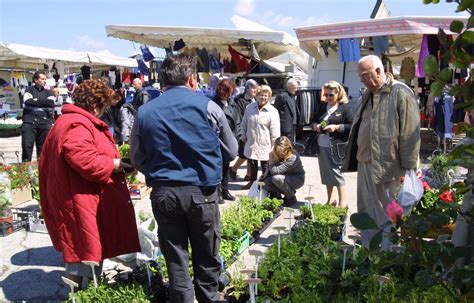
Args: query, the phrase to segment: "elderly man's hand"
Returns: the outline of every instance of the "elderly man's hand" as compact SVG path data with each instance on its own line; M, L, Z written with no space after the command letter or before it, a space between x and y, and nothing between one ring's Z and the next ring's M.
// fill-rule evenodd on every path
M329 132L330 133L332 133L338 130L339 126L337 125L331 124L327 126L322 130Z

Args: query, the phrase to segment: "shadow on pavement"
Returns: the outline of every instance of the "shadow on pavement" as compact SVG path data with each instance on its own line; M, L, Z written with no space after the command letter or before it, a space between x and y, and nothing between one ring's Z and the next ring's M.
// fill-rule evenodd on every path
M61 253L57 252L51 245L46 247L32 248L18 252L11 257L11 264L19 266L27 265L44 266L53 266L64 267L64 262Z
M4 280L0 282L0 286L3 290L4 295L6 300L15 301L40 302L64 301L68 296L69 288L63 283L61 278L64 274L64 271L58 270L54 270L50 272L46 272L41 269L27 269L17 271L7 276Z

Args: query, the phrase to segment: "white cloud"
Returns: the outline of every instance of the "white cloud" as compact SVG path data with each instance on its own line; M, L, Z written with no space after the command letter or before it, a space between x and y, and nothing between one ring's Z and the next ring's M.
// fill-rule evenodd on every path
M87 35L84 35L77 38L77 41L81 47L87 48L89 48L87 47L96 49L105 48L105 43L99 40L96 40Z
M296 26L309 26L313 25L324 24L330 22L329 18L325 17L318 18L311 16L310 16L300 22L301 23Z
M252 15L254 12L256 7L255 0L237 0L236 4L234 7L234 11L235 13L240 15L247 16Z
M266 11L263 15L260 22L265 25L271 28L276 29L276 27L286 27L294 25L296 22L295 18L292 16L277 14L276 14L272 11Z
M260 22L264 25L276 30L280 27L289 28L308 26L326 23L330 22L330 18L327 16L318 17L318 18L311 16L304 19L298 19L292 16L287 15L277 14L272 11L266 11L262 16Z
M103 50L94 51L94 53L105 55L110 55L114 56L116 55L112 53L107 49L101 49Z

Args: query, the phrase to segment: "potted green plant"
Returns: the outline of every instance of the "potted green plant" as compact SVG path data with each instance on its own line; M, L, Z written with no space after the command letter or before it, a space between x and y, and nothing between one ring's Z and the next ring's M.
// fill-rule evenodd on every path
M11 189L11 206L14 207L18 205L28 201L32 199L31 188L31 178L30 169L31 163L27 162L17 163L16 164L0 166L0 172L6 172L10 181Z

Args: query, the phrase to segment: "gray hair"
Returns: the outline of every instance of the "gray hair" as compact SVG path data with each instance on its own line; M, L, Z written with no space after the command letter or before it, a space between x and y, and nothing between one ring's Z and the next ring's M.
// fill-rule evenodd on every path
M379 68L383 74L384 72L384 68L383 64L381 60L378 56L374 55L368 55L363 57L359 60L358 65L367 61L370 61L373 69L375 69Z
M245 90L248 90L250 88L255 88L259 86L257 82L255 80L251 79L250 79L245 82Z
M287 80L286 85L286 87L287 89L290 85L295 84L298 86L299 84L297 80L293 78L291 78Z
M197 72L197 60L196 56L189 55L185 54L179 54L168 57L164 60L161 66L160 77L163 86L176 86L185 85L190 77Z
M131 82L135 84L136 83L142 83L141 79L140 78L137 78L133 79L133 82Z

